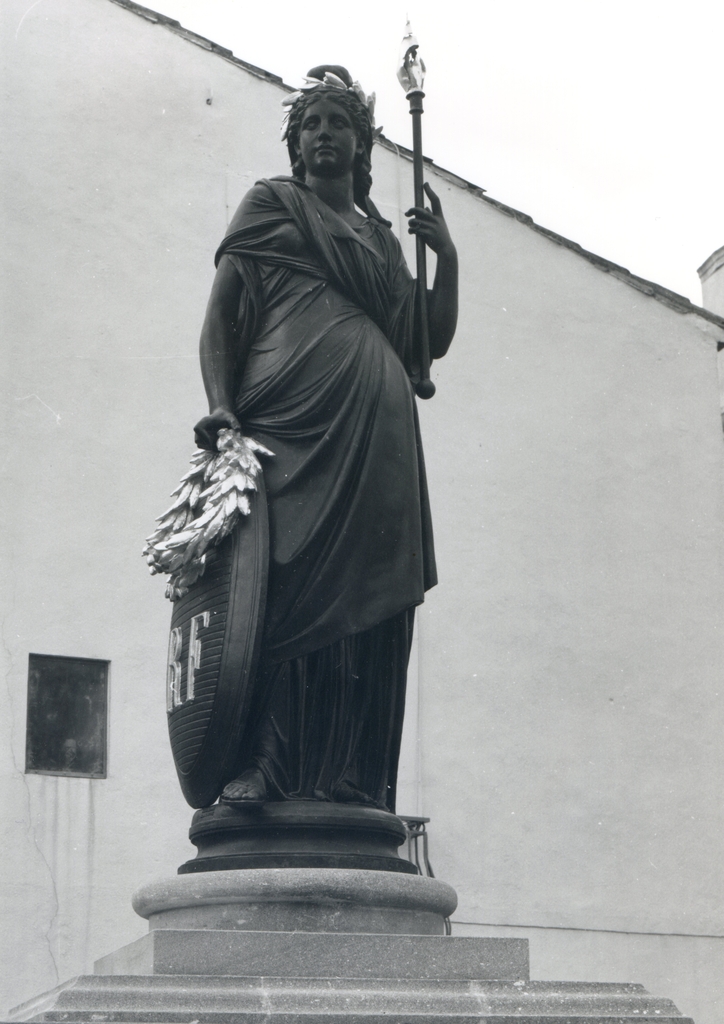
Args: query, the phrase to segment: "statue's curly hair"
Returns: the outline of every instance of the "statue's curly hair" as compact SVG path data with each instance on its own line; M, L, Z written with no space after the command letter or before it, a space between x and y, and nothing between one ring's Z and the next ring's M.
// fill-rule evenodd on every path
M341 66L325 65L311 69L306 77L323 79L325 72L331 72L348 85L348 92L333 86L321 85L299 98L290 110L287 131L287 144L293 176L304 181L306 174L306 168L300 152L300 139L301 127L307 108L323 96L342 106L350 118L357 138L362 142L363 151L356 156L353 171L354 203L370 217L390 226L390 222L381 217L369 195L372 184L371 167L371 153L373 142L372 119L368 108L351 88L352 80L348 71Z

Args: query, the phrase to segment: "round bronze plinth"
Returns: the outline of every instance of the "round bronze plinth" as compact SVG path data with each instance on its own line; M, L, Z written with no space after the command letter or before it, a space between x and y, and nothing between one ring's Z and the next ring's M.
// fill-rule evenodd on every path
M374 808L309 801L287 801L267 804L249 809L218 805L196 811L188 837L198 850L197 857L178 868L179 874L246 868L341 868L389 871L411 874L419 873L415 865L399 856L398 849L406 840L405 826L394 814Z

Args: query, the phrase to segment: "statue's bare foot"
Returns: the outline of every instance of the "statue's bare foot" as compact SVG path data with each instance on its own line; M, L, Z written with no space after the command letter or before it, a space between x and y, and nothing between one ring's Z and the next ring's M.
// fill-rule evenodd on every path
M332 793L332 798L334 802L361 804L368 806L377 806L375 801L349 782L345 780L343 780L336 785Z
M238 806L251 805L259 805L267 800L266 780L262 772L257 768L249 768L238 778L227 784L220 797L221 802Z

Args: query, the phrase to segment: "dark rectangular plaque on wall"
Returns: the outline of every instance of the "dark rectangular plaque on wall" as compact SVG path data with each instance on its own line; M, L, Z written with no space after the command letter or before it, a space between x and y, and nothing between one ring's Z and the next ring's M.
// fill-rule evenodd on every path
M107 763L108 661L91 659L29 654L26 747L26 773L34 773L99 778L105 778Z

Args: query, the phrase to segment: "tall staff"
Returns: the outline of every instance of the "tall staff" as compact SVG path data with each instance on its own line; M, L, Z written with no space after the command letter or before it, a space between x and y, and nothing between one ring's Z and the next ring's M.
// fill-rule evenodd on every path
M397 73L398 79L406 92L412 118L413 140L414 202L416 207L424 208L424 174L421 121L423 109L425 65L418 54L419 44L412 32L408 19L402 43L400 64ZM435 393L435 386L430 377L429 331L428 326L426 247L424 239L416 235L416 258L421 349L421 377L415 388L417 395L423 399L430 399Z

